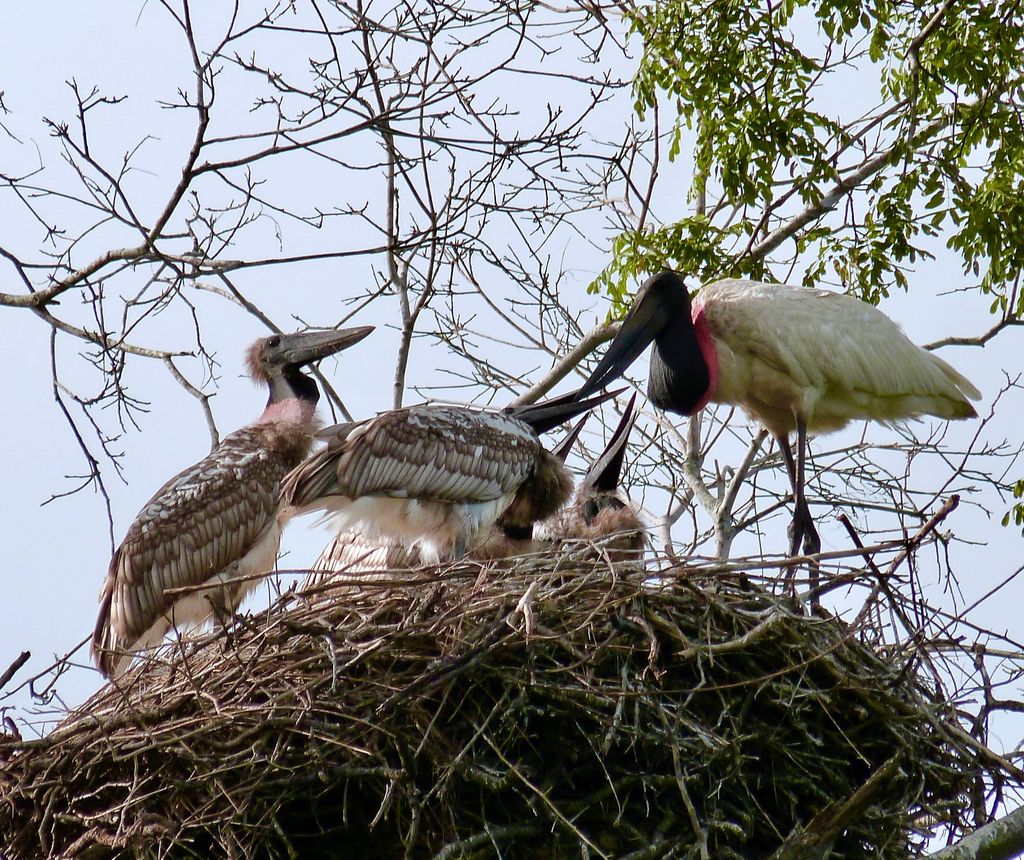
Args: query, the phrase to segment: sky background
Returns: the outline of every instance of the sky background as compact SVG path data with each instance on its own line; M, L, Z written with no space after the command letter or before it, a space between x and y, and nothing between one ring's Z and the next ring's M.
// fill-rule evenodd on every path
M49 185L74 182L42 118L74 121L74 103L67 80L127 98L95 119L94 153L112 163L141 142L132 188L151 218L177 180L193 126L192 116L159 107L190 83L190 69L180 36L161 5L54 3L20 5L0 30L0 86L8 113L0 118L0 174L19 176L45 165ZM49 361L50 328L24 310L0 307L0 362L7 369L4 447L0 453L6 545L6 592L0 604L0 671L24 649L33 655L8 689L41 671L91 633L111 548L104 504L92 489L47 503L52 495L72 488L83 469L81 456L53 398ZM160 362L137 360L128 364L125 380L135 395L150 401L137 424L117 441L126 482L107 472L116 541L162 481L208 452L206 424L197 402L176 385ZM347 302L374 285L381 260L363 259L255 269L238 274L238 284L283 328L334 324L350 311ZM242 376L244 346L267 332L253 317L210 294L192 294L218 364L218 380L205 379L199 361L181 363L191 381L215 393L211 404L222 435L258 416L266 396ZM911 273L912 292L893 296L881 306L917 343L982 333L992 322L984 299L959 291L967 285L955 259L942 253ZM965 606L979 599L1021 565L1021 534L997 525L1011 501L989 494L962 505L946 526L969 540L951 547L963 595L948 595ZM322 366L354 416L367 416L390 405L397 305L385 300L351 321L379 326L373 336ZM561 294L587 327L605 318L607 300L586 295L585 287L608 262L610 232L555 234L546 250L563 275ZM0 707L12 707L24 734L41 731L67 707L79 705L102 683L84 648L75 655L51 702L39 701L25 688L0 699ZM987 410L1007 377L1019 368L1020 343L1004 335L983 348L944 349L941 354L982 389L981 411ZM297 253L324 239L265 219L255 225L236 254ZM1016 581L973 611L976 623L1024 639L1021 584ZM0 210L0 246L45 249L43 231L6 191ZM440 344L426 339L414 343L409 379L413 385L434 385L457 365ZM281 566L299 568L312 561L325 540L324 533L302 524L285 533ZM142 342L173 349L193 321L180 305L147 322ZM273 178L278 192L301 207L328 179L298 171L284 159ZM98 373L79 358L76 343L61 337L56 355L62 378L76 390L95 390ZM218 98L220 132L250 123L246 93L233 91L233 78L226 74ZM1021 438L1022 400L1014 390L1000 406L1001 418L985 431L992 440ZM622 91L595 114L595 135L629 121L633 101L628 91ZM352 220L328 224L329 241L341 247L373 241ZM685 159L668 170L663 197L681 196L689 181ZM952 450L967 443L977 428L969 422L950 427L946 442ZM1005 749L1018 746L1021 730L1013 720L996 727ZM822 528L825 550L849 546L834 523ZM539 379L550 360L533 355L518 360ZM866 430L861 424L827 441L830 446L859 438ZM96 248L108 247L114 233L101 229L87 239ZM10 270L1 268L0 292L20 289ZM833 96L856 103L857 92L838 80ZM366 198L379 194L379 175L366 176ZM221 21L207 12L199 26L212 34ZM534 93L523 88L523 112L538 108ZM754 538L737 542L737 552L757 550ZM272 585L254 597L254 606L266 605ZM928 585L942 598L943 582L933 576ZM885 439L892 430L874 427L870 437ZM493 344L497 354L514 354L506 344ZM282 49L281 62L304 62ZM636 365L635 378L645 377L644 364ZM600 224L599 212L583 223ZM628 58L618 72L629 75ZM508 287L495 284L496 298ZM558 62L579 62L570 54ZM923 468L946 468L932 461Z

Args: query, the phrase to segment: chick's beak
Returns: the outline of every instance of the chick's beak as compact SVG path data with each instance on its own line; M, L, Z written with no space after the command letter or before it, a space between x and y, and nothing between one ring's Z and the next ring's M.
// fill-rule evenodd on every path
M628 439L636 418L633 411L636 398L634 393L618 425L601 455L592 465L584 477L581 485L603 492L614 492L618 487Z

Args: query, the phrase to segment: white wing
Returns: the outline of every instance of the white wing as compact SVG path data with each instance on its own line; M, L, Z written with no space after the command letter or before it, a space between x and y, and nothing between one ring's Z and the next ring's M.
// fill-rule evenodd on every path
M856 417L888 420L928 413L943 417L966 417L975 414L967 399L981 396L975 387L946 362L912 343L895 322L873 306L849 296L826 291L727 279L703 287L694 301L694 321L703 315L716 342L720 376L716 400L744 404L771 428L794 410L803 410L813 429L833 429Z

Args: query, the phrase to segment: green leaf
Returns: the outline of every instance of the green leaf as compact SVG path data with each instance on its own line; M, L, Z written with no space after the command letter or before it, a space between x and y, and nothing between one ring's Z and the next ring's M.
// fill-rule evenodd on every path
M773 4L723 0L655 0L624 12L640 58L633 84L634 103L642 120L656 104L675 113L666 156L693 168L692 195L657 213L662 225L637 235L628 229L612 243L610 263L591 287L626 295L630 280L668 262L701 279L733 272L769 272L774 261L787 265L798 252L807 284L830 280L871 302L914 283L912 265L930 256L925 240L938 236L960 257L964 272L995 297L1013 295L1016 276L1024 267L1024 116L1020 110L1020 57L1024 55L1024 10L971 0L942 7L942 19L921 41L917 36L940 7L883 0L791 0ZM770 258L751 259L750 251L767 232L784 226L801 208L813 209L864 163L888 154L832 207L813 214ZM708 198L713 215L706 223L685 206L697 193ZM874 106L874 116L861 116L862 106Z

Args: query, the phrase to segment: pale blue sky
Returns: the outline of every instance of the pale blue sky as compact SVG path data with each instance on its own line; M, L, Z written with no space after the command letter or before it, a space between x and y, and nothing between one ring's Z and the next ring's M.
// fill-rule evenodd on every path
M0 30L0 80L9 114L0 118L17 141L0 131L0 172L11 176L35 169L42 158L50 184L72 180L41 118L72 121L74 105L65 80L127 97L125 104L98 112L92 144L99 157L115 162L124 152L145 139L131 184L138 200L155 210L175 182L193 125L193 116L157 107L191 82L181 42L160 5L54 3L21 5ZM51 494L69 489L82 468L81 456L52 398L48 360L49 328L26 311L0 307L0 366L8 368L4 453L0 457L6 501L7 591L0 607L0 671L24 648L34 655L15 683L42 669L92 631L98 593L110 554L105 512L99 496L88 491L39 507ZM152 401L149 410L119 442L127 485L107 471L117 541L141 506L167 477L207 453L208 439L201 410L158 362L138 360L129 363L126 380L135 395ZM331 325L347 311L342 299L358 296L371 283L380 259L262 269L239 275L239 285L284 328L294 316L314 324ZM980 334L992 321L975 295L946 295L965 284L958 265L945 255L914 270L911 295L895 295L882 306L918 342ZM247 422L260 413L265 396L242 377L242 348L264 332L256 320L214 296L194 294L220 368L213 408L222 434ZM980 597L1021 563L1021 535L997 524L1010 502L988 495L980 500L992 514L965 503L946 526L976 544L952 546L965 604ZM396 335L388 326L397 310L394 301L375 306L352 322L379 326L373 337L323 365L355 416L364 416L389 406ZM553 237L549 252L567 274L562 291L571 305L584 310L585 327L605 316L606 302L584 294L586 284L606 263L609 236L596 231L585 241L568 231ZM1019 338L1010 332L982 349L944 349L942 355L973 380L983 392L982 410L988 408L1004 377L1020 368ZM273 219L257 223L238 256L302 252L324 238L286 226L281 247ZM1024 586L1016 583L976 609L976 622L1024 638L1019 612ZM0 245L33 248L42 241L41 230L7 194L0 209ZM438 370L456 366L441 346L417 340L409 380L420 385L438 382ZM74 668L56 686L62 701L73 707L101 684L83 649ZM180 306L150 322L140 336L148 345L172 347L193 322ZM326 179L321 175L293 174L283 160L275 189L301 208ZM311 562L324 538L299 526L285 534L283 567ZM89 391L97 385L96 373L77 359L76 344L62 337L57 357L64 380ZM1024 411L1020 392L1012 392L988 436L1018 439ZM245 100L233 98L227 76L217 122L249 123ZM598 119L613 128L628 117L632 99L624 92L604 107ZM18 708L18 717L34 720L33 712L50 712L22 692L0 702ZM349 221L329 235L339 246L373 241ZM966 423L949 427L949 447L965 445L977 428ZM685 165L673 167L679 181L663 186L662 197L680 196L686 185ZM849 545L834 525L824 524L825 550ZM10 270L0 267L0 292L19 289ZM1007 722L1003 740L1008 748L1019 743L1020 730ZM115 232L100 230L87 241L99 250ZM194 383L204 382L197 362L181 364ZM724 463L735 462L737 445L714 453ZM825 444L860 438L862 424ZM379 175L366 177L368 197L379 193ZM869 432L872 439L891 439L891 430L874 426ZM514 351L495 345L493 350L514 363ZM753 551L757 546L751 538L736 549ZM74 313L74 295L65 298L67 313ZM584 225L599 224L596 213ZM839 84L836 98L848 97ZM543 369L543 357L530 360Z

